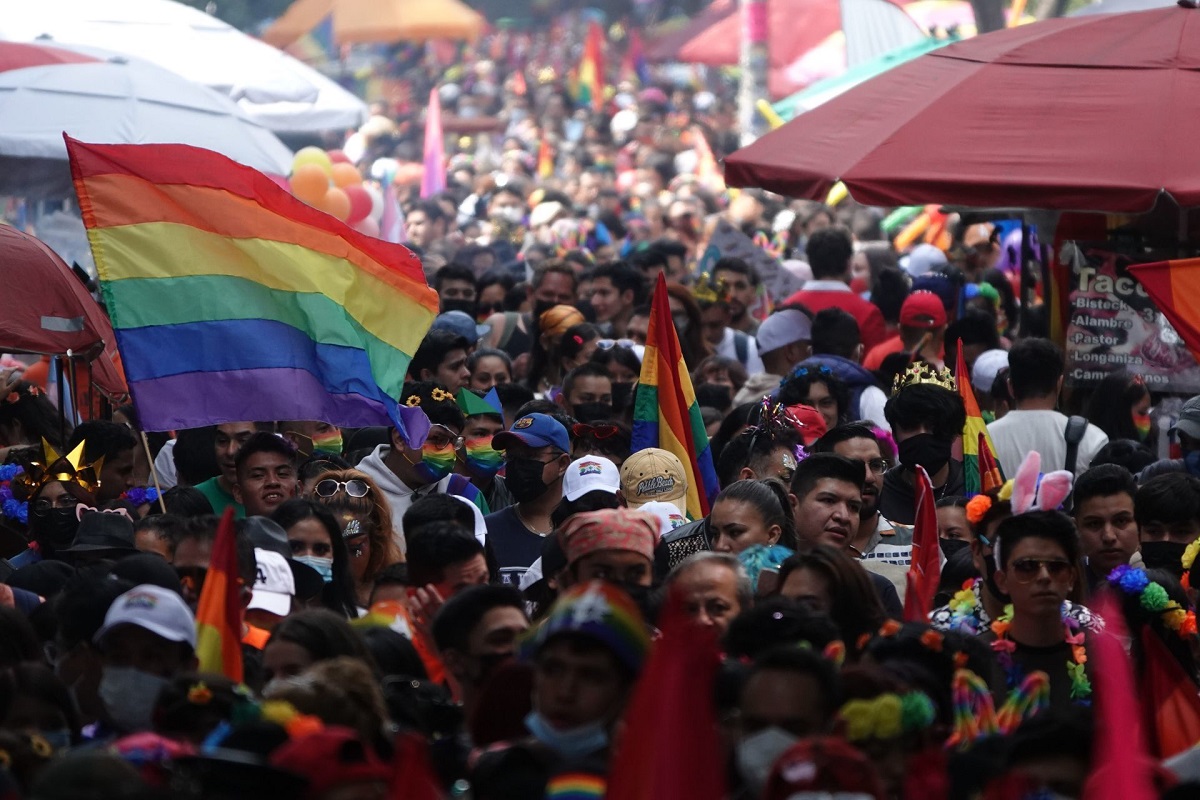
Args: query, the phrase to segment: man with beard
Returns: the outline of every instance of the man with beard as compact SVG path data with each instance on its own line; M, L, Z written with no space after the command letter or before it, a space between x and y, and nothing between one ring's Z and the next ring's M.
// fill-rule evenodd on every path
M752 266L744 260L734 257L726 257L718 260L713 268L713 276L716 281L724 283L729 293L730 328L752 335L757 333L760 323L748 313L757 298L759 278Z
M844 547L862 562L864 567L902 585L911 559L913 529L908 526L895 524L884 517L879 508L879 498L885 473L890 465L882 455L877 437L870 426L864 423L852 423L836 427L820 438L812 447L813 452L830 452L864 464L865 473L858 527Z
M433 620L432 635L442 661L458 686L465 719L471 719L474 715L482 689L496 666L514 655L518 636L529 628L529 620L525 612L525 602L521 594L512 587L488 585L467 588L446 601Z

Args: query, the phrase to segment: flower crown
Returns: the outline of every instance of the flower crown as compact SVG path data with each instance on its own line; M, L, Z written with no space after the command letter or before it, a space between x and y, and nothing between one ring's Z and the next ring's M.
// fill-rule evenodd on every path
M838 716L845 727L845 738L851 742L891 739L901 735L927 729L935 720L935 708L929 697L922 692L913 691L902 694L886 693L868 700L858 699L849 701L841 707Z
M28 523L28 502L24 500L18 500L13 496L12 485L15 480L19 486L24 469L21 465L8 464L0 466L0 512L6 518L14 520L24 525Z
M7 404L16 404L24 397L36 397L44 394L43 390L35 384L18 382L15 386L4 398L3 402Z
M1121 565L1111 571L1107 578L1110 585L1118 588L1126 594L1138 597L1140 606L1145 610L1159 615L1164 626L1184 639L1197 637L1197 624L1194 610L1185 610L1178 602L1171 600L1166 590L1161 584L1150 580L1144 569L1127 565Z
M931 384L952 392L957 393L957 385L950 369L948 368L937 369L925 362L915 362L910 364L904 372L894 378L892 394L896 394L904 388L921 384Z
M93 496L100 487L99 475L104 461L103 456L91 464L82 464L86 444L83 440L66 456L60 455L47 440L43 439L43 460L31 462L22 474L16 479L26 492L26 497L33 497L46 485L53 482L75 483Z

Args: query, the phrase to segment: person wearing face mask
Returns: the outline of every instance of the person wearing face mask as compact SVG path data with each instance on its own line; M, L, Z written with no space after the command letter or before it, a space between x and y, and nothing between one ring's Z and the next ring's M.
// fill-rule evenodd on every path
M936 499L965 494L962 463L950 456L954 440L960 436L965 422L965 406L954 388L954 381L948 370L936 370L924 364L914 364L897 380L897 388L886 404L885 414L897 444L899 463L885 473L879 496L879 511L890 521L911 526L915 520L915 467L919 465L928 473Z
M463 415L452 394L436 383L424 381L406 383L401 393L400 402L410 407L420 407L430 419L431 427L423 442L410 442L394 427L390 433L390 444L377 446L374 451L359 463L358 469L374 481L390 508L394 539L402 554L406 548L402 521L403 513L418 495L435 493L458 494L472 501L486 514L490 511L483 493L464 477L453 473L465 423Z
M17 498L28 500L31 543L28 549L10 559L8 563L15 569L46 559L54 559L59 552L70 547L79 524L76 506L82 504L94 507L103 458L94 463L83 463L86 442L81 442L66 455L59 455L47 442L43 442L43 453L41 459L25 465L23 473L14 480Z
M474 271L468 266L453 263L442 267L434 274L431 285L439 296L439 311L443 313L454 310L462 311L468 314L473 320L476 316L477 296Z
M733 791L730 796L740 798L762 798L775 761L803 738L830 733L841 701L841 688L833 662L808 649L781 646L766 651L756 658L741 686L734 729L735 745L730 784Z
M465 426L463 432L464 446L459 452L455 470L482 491L492 512L507 508L513 504L514 499L502 476L498 475L503 466L503 454L492 447L493 437L504 430L503 411L497 392L493 389L481 398L477 392L463 388L459 390L456 400L465 417Z
M612 419L614 415L612 391L612 382L607 369L602 365L589 361L571 370L563 379L562 390L557 399L558 404L569 414L582 423L592 423Z
M312 568L320 575L324 583L321 600L324 607L352 618L357 616L357 602L354 579L347 547L337 520L332 511L323 503L307 499L293 499L282 504L271 517L286 533L293 560Z
M1009 385L1016 406L1002 418L991 423L987 427L995 447L996 456L1004 475L1015 475L1025 455L1031 450L1038 451L1047 470L1064 469L1079 474L1086 470L1097 452L1108 443L1108 437L1100 428L1088 423L1073 448L1068 446L1067 438L1069 418L1056 410L1064 379L1064 363L1062 349L1047 339L1021 339L1009 351ZM1073 454L1075 462L1067 463Z
M1139 547L1145 567L1149 569L1164 569L1179 579L1183 575L1182 556L1188 545L1200 537L1200 479L1185 473L1166 473L1140 485L1134 498L1134 511L1140 542Z
M152 714L160 692L178 675L196 668L198 661L195 655L196 633L194 616L178 594L156 586L142 585L125 592L114 601L93 640L101 655L102 675L99 687L99 695L104 707L106 725L113 731L123 734L149 730L152 724Z
M291 443L302 459L307 459L315 455L324 455L341 456L344 444L341 428L322 421L288 421L280 423L279 430L280 434Z
M530 735L506 748L490 751L477 764L472 780L499 793L501 783L519 779L532 793L502 796L541 797L545 780L560 768L606 762L611 752L613 734L649 650L649 633L640 611L626 594L611 584L598 581L576 585L559 597L535 633L521 641L519 656L533 665L532 710L524 721Z
M515 655L517 638L530 627L523 596L513 587L489 586L469 587L445 602L432 622L432 634L435 645L448 673L455 680L465 719L473 718L482 690L495 668Z
M499 566L501 582L518 586L523 574L540 555L544 537L554 532L551 516L562 498L562 480L571 461L571 445L567 429L559 422L546 414L532 413L517 419L510 430L497 434L493 439L493 448L504 452L506 467L506 485L516 501L514 505L485 517L488 539Z

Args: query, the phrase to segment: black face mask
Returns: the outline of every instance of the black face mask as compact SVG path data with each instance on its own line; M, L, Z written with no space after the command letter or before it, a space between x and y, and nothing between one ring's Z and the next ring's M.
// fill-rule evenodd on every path
M79 523L75 507L68 508L53 508L44 512L30 511L29 522L32 539L37 542L42 549L42 555L48 557L56 551L68 548L74 539Z
M442 313L456 310L466 312L472 319L476 319L477 305L474 300L470 300L458 298L452 299L441 299L440 304Z
M924 467L931 477L943 468L950 461L951 442L940 439L929 433L922 433L908 438L898 443L897 448L900 463L911 470L918 465Z
M1146 569L1162 569L1168 571L1177 578L1181 578L1183 573L1182 557L1188 545L1184 543L1165 541L1141 542L1140 549Z
M513 653L489 653L478 656L476 660L479 666L479 673L475 682L477 686L483 686L499 666L513 659Z
M614 406L610 403L596 403L594 402L577 404L572 407L573 416L580 422L585 423L592 423L611 420L614 414Z
M657 616L657 591L655 587L632 584L624 582L611 582L628 595L639 609L644 619L651 623Z
M631 405L633 397L633 382L613 382L611 395L612 397L612 407L615 412L623 412Z
M542 314L557 305L555 302L538 300L534 302L532 313L532 320L535 328L537 328L539 320Z
M969 547L969 542L959 539L952 539L940 538L939 545L944 556L948 559L952 558L956 554Z
M516 458L507 461L505 476L505 485L518 502L526 502L535 499L543 494L548 487L543 478L544 462L535 459L525 458Z

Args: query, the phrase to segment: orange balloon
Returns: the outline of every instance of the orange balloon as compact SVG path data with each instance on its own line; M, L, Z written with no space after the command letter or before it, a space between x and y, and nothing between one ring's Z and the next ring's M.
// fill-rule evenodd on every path
M303 164L295 169L290 180L291 193L303 202L319 207L330 187L328 175L318 166L314 164Z
M335 187L330 187L326 192L322 201L318 207L322 210L340 220L345 221L349 216L351 209L351 203L349 198L342 189Z
M362 183L362 177L360 173L352 164L346 163L334 163L332 170L332 178L335 186L338 188Z

